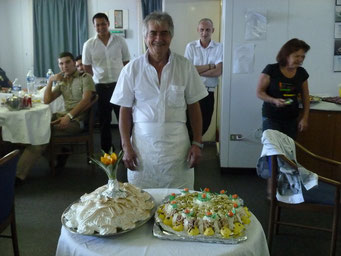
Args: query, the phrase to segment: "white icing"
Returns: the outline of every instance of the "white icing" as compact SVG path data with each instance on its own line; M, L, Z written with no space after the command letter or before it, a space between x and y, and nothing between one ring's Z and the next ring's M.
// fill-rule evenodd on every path
M102 192L107 190L107 185L98 188L90 194L85 194L80 198L80 202L73 204L68 211L63 215L66 220L65 225L70 228L76 229L78 233L85 234L92 234L96 233L103 235L116 233L120 229L125 230L134 228L136 222L144 220L150 217L150 210L154 207L154 203L150 200L150 195L142 191L138 188L128 183L120 183L120 189L125 192L126 198L109 198L102 195Z

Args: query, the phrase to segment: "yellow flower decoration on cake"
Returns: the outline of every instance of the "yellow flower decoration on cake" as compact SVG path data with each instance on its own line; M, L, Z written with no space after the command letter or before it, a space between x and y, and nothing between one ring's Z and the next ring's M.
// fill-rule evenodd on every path
M107 153L103 151L102 150L103 154L100 158L100 160L91 157L91 162L95 163L97 165L106 172L107 176L108 176L109 180L115 180L118 166L123 156L123 152L122 149L118 155L116 153L112 152L112 150L111 148L109 153Z

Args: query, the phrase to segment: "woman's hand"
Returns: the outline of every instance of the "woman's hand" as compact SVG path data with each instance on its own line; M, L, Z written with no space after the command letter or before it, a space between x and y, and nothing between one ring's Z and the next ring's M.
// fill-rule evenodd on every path
M279 107L283 107L287 105L285 100L280 98L273 98L272 103L277 107L281 108Z
M299 121L298 126L298 130L301 132L307 130L308 126L308 120L305 118L303 118Z

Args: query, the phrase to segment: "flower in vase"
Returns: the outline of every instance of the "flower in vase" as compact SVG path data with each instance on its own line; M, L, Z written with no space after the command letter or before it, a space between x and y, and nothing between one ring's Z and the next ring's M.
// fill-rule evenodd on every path
M123 156L123 151L121 150L118 155L110 149L109 153L107 153L102 150L103 155L100 158L100 160L90 157L92 163L94 163L104 170L110 180L115 180L118 166Z

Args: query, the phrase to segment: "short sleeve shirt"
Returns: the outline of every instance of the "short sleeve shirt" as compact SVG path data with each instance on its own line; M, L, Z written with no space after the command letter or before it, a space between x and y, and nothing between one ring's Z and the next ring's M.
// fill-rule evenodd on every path
M299 113L299 105L297 96L302 90L302 84L308 79L309 75L303 67L298 67L295 76L291 78L285 77L280 70L279 63L267 65L262 72L270 76L270 83L267 89L266 93L272 97L277 98L287 99L291 99L294 101L285 107L279 108L270 103L266 102L263 103L262 113L264 117L280 120L292 119L298 117Z
M82 99L83 93L87 91L95 91L94 83L91 76L87 73L83 73L82 75L76 70L72 75L72 79L66 81L62 81L58 82L56 86L53 90L57 92L62 94L64 101L65 109L65 113L70 112ZM78 120L83 120L86 113L85 113L76 118Z
M186 122L186 114L187 104L192 104L197 102L208 95L207 91L201 80L199 75L195 68L186 58L174 53L170 54L168 62L163 68L160 83L158 77L157 72L153 66L148 62L148 50L146 54L141 56L130 62L123 68L111 99L111 103L126 107L132 107L133 122L154 122L158 123L171 122Z
M187 44L184 56L191 61L193 65L198 66L200 65L215 64L215 65L223 62L223 44L219 43L212 40L206 48L203 48L200 43L200 39ZM206 87L216 87L218 84L218 77L207 77L201 76L201 78Z
M103 43L98 37L97 35L84 43L82 55L82 61L83 65L92 65L93 74L93 79L95 83L111 83L116 82L119 76L120 72L123 67L123 62L126 62L130 60L130 56L127 44L123 38L119 36L111 34L108 42L106 46Z

